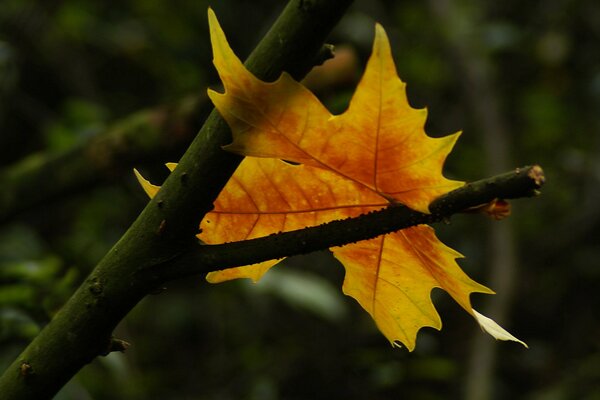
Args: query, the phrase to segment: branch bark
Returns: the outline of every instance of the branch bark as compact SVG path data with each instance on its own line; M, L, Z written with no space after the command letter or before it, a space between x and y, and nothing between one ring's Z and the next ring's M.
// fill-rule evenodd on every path
M231 140L230 130L217 112L213 111L179 163L177 170L165 181L159 194L151 201L124 235L107 254L73 296L0 378L0 389L3 399L50 399L81 367L111 347L111 332L120 320L146 295L159 285L161 277L152 273L138 274L138 270L169 262L196 245L195 235L200 221L238 165L242 158L225 152L220 148ZM246 61L246 67L262 80L274 80L284 69L299 79L311 68L330 30L344 13L352 0L291 0L273 26Z

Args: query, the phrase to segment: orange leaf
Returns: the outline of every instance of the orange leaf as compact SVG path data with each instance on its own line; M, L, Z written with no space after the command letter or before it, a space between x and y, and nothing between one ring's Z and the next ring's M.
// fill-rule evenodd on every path
M332 116L312 93L285 73L274 83L262 82L248 72L230 48L213 12L208 10L215 65L223 81L225 94L209 91L210 98L231 127L234 140L226 149L248 156L242 162L215 202L214 208L201 223L200 239L209 244L243 240L320 224L336 219L352 217L399 202L426 214L431 200L463 184L443 177L442 167L459 134L437 139L427 136L423 130L427 112L411 108L406 100L405 86L397 76L386 34L381 26L377 25L372 55L347 111L339 116ZM429 295L435 286L444 289L494 337L504 340L518 340L489 319L472 309L469 297L472 292L494 293L489 289L471 280L454 261L462 256L439 241L430 226L417 226L378 238L331 249L346 268L343 292L353 297L373 318L384 335L395 345L402 343L410 350L414 349L417 331L425 326L441 329L441 322ZM240 278L249 278L256 281L278 261L274 260L254 265L212 272L206 277L211 283ZM159 189L138 176L149 196ZM301 164L295 165L279 160L288 160Z
M236 241L264 236L277 232L294 230L316 225L338 219L357 216L363 213L385 207L389 203L377 194L350 180L345 179L330 171L301 165L291 165L277 159L246 158L242 162L215 202L213 211L209 213L201 223L200 239L209 244ZM238 278L249 278L256 282L276 261L269 261L252 266L233 268L209 273L206 278L211 284Z
M359 243L332 249L335 256L345 266L346 276L343 287L344 293L355 298L373 318L382 332L394 345L396 341L402 342L410 351L414 349L417 331L425 326L441 329L441 321L430 299L430 291L436 287L444 289L468 312L474 314L469 298L471 292L492 293L494 292L470 279L458 266L454 260L462 256L439 241L430 226L422 225L405 229L395 233Z
M262 82L247 71L230 48L214 14L208 11L215 65L224 84L225 93L209 92L210 98L231 127L234 140L226 149L245 155L268 159L246 158L216 201L214 210L202 223L202 238L209 243L244 239L314 225L383 207L388 202L399 202L426 214L433 199L464 184L443 178L442 167L459 134L436 139L428 136L423 130L427 111L413 109L407 102L404 83L398 78L385 30L377 23L372 55L347 111L340 116L332 116L312 93L285 73L274 83ZM442 287L489 332L499 339L517 340L498 326L490 324L471 307L469 297L472 292L494 293L467 277L454 261L461 255L439 242L431 227L419 226L372 240L333 249L334 254L347 268L343 291L355 298L372 316L385 336L393 343L401 342L413 350L417 331L423 326L442 327L430 298L431 288ZM241 277L259 278L274 262L214 272L207 277L211 283ZM301 166L269 162L271 158L294 161Z
M442 165L460 134L456 134L440 138L431 138L424 133L426 110L412 109L406 99L405 84L398 78L387 37L382 27L377 25L372 55L347 111L340 116L333 116L312 93L285 73L274 83L264 83L248 72L229 47L215 16L211 11L209 18L215 65L226 89L223 95L209 89L209 96L232 129L234 141L225 149L249 156L280 158L332 171L348 179L361 184L388 199L397 201L419 211L427 213L430 202L440 195L462 186L462 182L448 180L442 176Z

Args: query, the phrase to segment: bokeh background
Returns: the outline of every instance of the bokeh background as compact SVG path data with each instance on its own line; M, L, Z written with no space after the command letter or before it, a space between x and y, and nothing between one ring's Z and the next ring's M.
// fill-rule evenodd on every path
M344 270L327 252L289 259L258 283L236 282L211 286L201 277L169 283L164 290L143 300L117 329L116 335L133 343L125 354L111 354L85 367L56 397L61 400L114 399L474 399L600 399L600 93L600 3L594 0L503 1L449 0L409 1L357 0L330 37L339 54L306 82L334 112L344 111L369 54L375 20L381 22L388 32L400 76L405 81L412 106L429 108L428 133L436 137L463 129L463 134L446 165L446 176L471 181L533 163L542 164L548 180L541 197L514 201L512 217L498 222L474 215L456 215L449 225L436 226L442 240L467 256L459 263L474 278L499 292L496 296L473 295L475 307L499 321L531 348L492 340L442 291L434 290L433 297L444 322L443 332L423 328L413 353L391 347L354 300L340 293ZM178 160L209 110L205 87L219 87L211 58L205 11L209 4L215 9L235 51L245 58L284 6L284 1L248 0L191 1L1 0L0 13L0 369L4 369L48 321L148 202L130 170L135 166L157 183L167 175L163 162Z

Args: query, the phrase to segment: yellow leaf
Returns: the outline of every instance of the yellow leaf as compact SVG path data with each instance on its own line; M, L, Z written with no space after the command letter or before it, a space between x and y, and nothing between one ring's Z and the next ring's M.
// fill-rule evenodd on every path
M210 98L231 127L234 139L227 149L249 156L244 159L215 202L214 208L201 223L200 239L209 244L244 240L321 224L336 219L352 217L399 202L426 214L431 200L463 184L443 177L442 167L459 134L437 139L427 136L423 130L427 112L411 108L406 98L405 85L397 76L386 34L381 26L377 24L372 54L347 111L339 116L332 116L313 94L285 73L274 83L262 82L248 72L230 48L213 12L209 9L209 20L215 65L224 84L225 94L209 91ZM454 261L462 256L439 241L431 227L421 225L370 240L331 249L347 270L342 291L354 298L371 315L386 338L395 345L402 343L410 350L414 349L417 332L425 326L441 329L441 320L430 299L432 289L438 287L448 292L489 333L501 340L518 340L489 319L472 309L469 296L472 292L494 293L489 289L471 280ZM278 261L274 260L265 263L213 272L206 278L214 283L237 278L250 278L255 282ZM147 193L154 193L155 187L138 176ZM289 160L301 165L292 165L279 159Z
M428 206L433 199L464 184L442 177L442 165L457 139L459 134L438 138L428 137L424 131L427 110L414 110L407 102L404 83L397 76L387 37L382 27L377 25L372 55L347 111L340 116L333 116L312 93L285 73L275 83L266 83L259 80L246 70L230 49L214 15L209 12L215 65L224 84L225 94L209 91L210 98L231 127L235 141L225 149L249 156L280 158L332 171L348 179L361 184L386 198L399 202L421 212L428 212Z
M404 229L395 233L367 241L332 249L335 256L344 265L346 272L343 289L345 294L354 297L369 314L373 317L382 333L393 343L400 340L410 351L414 349L416 335L419 329L426 326L441 329L441 321L430 299L431 290L436 287L444 289L468 312L474 315L469 298L471 292L492 293L494 292L470 279L456 264L455 259L463 256L446 246L437 239L431 227L424 225Z
M357 216L363 213L383 208L389 203L377 194L330 171L301 165L291 165L277 159L246 158L242 162L215 202L213 211L209 213L201 223L202 232L198 237L206 243L211 244L249 239L265 236L275 232L289 231L320 224L338 219ZM256 282L276 261L269 261L252 266L235 268L212 272L206 277L211 284L238 278L249 278Z
M372 55L347 111L339 116L332 116L312 93L285 73L274 83L261 82L249 72L231 50L214 14L209 9L209 20L215 65L224 84L225 93L209 92L210 98L231 127L234 140L226 149L248 156L262 157L266 159L246 158L217 199L214 210L202 223L202 239L208 243L235 241L320 224L334 219L354 216L398 202L426 214L433 199L464 184L443 178L442 167L459 134L437 139L427 136L424 130L426 111L413 109L408 103L404 83L398 78L385 31L377 23ZM385 336L393 343L402 342L412 351L418 330L425 325L441 329L441 322L430 299L430 292L435 286L444 289L492 335L499 332L471 308L469 296L472 292L494 293L471 279L454 262L461 255L439 242L430 226L418 226L375 239L332 249L346 269L343 291L353 297L370 313ZM256 282L276 261L214 272L207 278L213 282L248 276ZM272 159L284 159L302 164L295 166ZM501 337L516 340L509 334Z

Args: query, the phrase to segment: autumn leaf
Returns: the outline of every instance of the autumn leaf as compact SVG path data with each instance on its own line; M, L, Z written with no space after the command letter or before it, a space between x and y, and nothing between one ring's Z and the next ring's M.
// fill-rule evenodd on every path
M235 140L225 149L248 156L279 158L329 170L369 188L383 197L406 205L418 211L427 212L429 203L438 196L459 187L464 183L445 179L441 173L441 166L460 134L456 134L440 138L431 138L424 133L427 110L411 108L407 101L405 84L398 78L386 34L381 26L377 24L373 53L348 109L343 115L333 116L311 92L285 73L274 83L262 82L252 75L230 49L214 15L210 14L214 61L225 88L224 95L209 90L209 96L232 129Z
M200 226L202 232L198 237L207 244L230 242L265 236L275 232L289 231L349 217L353 217L382 208L390 204L384 198L354 182L329 171L301 165L291 165L278 159L248 158L244 159L215 202L213 211L207 214ZM207 279L213 283L239 278L250 278L256 283L268 269L278 261L269 261L247 267L232 268L207 274ZM152 198L160 188L151 184L134 170L137 178L148 195ZM168 168L174 170L175 164L167 164Z
M464 184L444 178L441 167L459 135L455 134L441 138L431 138L423 131L427 111L413 109L408 103L403 82L398 78L385 31L377 24L372 54L347 111L339 116L332 116L313 94L285 73L274 83L262 82L249 72L231 50L214 14L209 9L209 19L215 66L223 82L225 94L209 91L210 98L231 127L234 139L227 149L246 156L215 202L214 209L202 221L200 239L209 244L243 240L320 224L337 219L352 217L398 203L425 213L433 199ZM441 321L431 301L431 290L436 287L444 289L494 337L504 340L518 340L489 319L472 309L469 297L472 292L493 293L489 289L470 279L454 261L462 256L439 241L429 226L417 226L374 239L331 249L347 270L342 291L354 298L371 315L382 332L392 344L402 343L410 350L414 349L417 331L426 325L441 330ZM207 279L214 283L240 278L249 278L256 281L278 261L273 261L209 273ZM152 196L158 188L137 175L148 194ZM293 165L280 159L292 161L301 165Z

